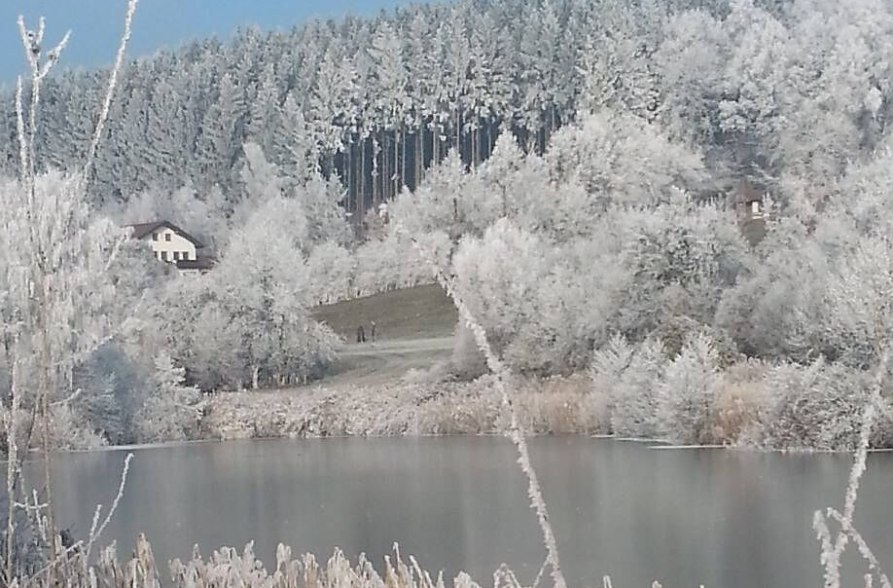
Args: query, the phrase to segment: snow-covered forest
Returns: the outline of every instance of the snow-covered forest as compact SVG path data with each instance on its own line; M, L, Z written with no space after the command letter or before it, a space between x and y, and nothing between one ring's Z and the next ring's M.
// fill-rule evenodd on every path
M787 169L806 177L834 177L854 154L868 152L881 140L888 103L888 7L882 2L860 1L843 6L816 0L794 2L707 0L642 1L596 0L467 0L442 4L421 4L375 18L312 23L283 33L247 29L229 41L207 40L138 60L127 66L96 168L93 193L100 200L126 200L151 187L170 191L189 184L205 195L216 185L227 195L237 189L244 142L255 142L289 178L301 178L318 165L326 177L336 175L349 193L342 203L351 213L395 196L403 186L417 187L429 166L457 147L465 163L474 167L488 157L500 133L512 132L526 150L543 151L558 128L579 119L580 110L614 108L659 125L674 137L704 148L710 168L725 178L774 178ZM103 70L61 74L46 81L37 150L44 165L66 168L77 161L90 135L93 109L105 83ZM3 160L7 173L16 170L15 113L4 108Z
M282 33L247 29L228 41L208 40L134 61L125 68L88 184L93 215L119 225L163 218L183 226L207 244L219 262L207 275L182 280L134 241L125 241L106 269L115 297L96 312L120 326L97 350L73 363L59 398L77 391L85 399L56 420L88 437L113 443L194 436L201 413L201 391L297 385L321 375L340 347L336 336L309 314L315 304L432 281L432 273L417 246L446 273L509 368L533 377L589 372L602 431L696 442L737 442L767 446L843 447L856 443L858 407L867 397L872 373L893 331L893 208L889 204L893 151L886 121L893 111L893 4L885 0L674 0L466 0L414 6L375 18L317 22ZM103 71L53 74L43 83L34 159L47 169L70 170L83 160L106 79ZM19 166L14 95L3 99L2 170L13 178ZM483 367L466 332L458 333L455 374L474 375ZM743 193L761 195L758 239L748 232L740 200ZM874 444L893 445L889 392ZM63 182L53 171L41 182ZM377 213L387 203L387 224Z

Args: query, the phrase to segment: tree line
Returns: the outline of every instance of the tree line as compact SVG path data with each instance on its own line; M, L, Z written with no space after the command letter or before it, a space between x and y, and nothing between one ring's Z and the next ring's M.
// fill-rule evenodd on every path
M394 197L405 186L416 189L430 167L455 150L472 169L488 157L499 135L509 131L527 151L543 152L555 130L575 119L581 108L613 106L670 123L682 115L684 131L716 144L732 144L736 134L750 134L748 119L757 125L766 88L761 71L728 71L747 59L740 51L770 51L747 37L787 27L796 15L796 3L713 0L634 1L608 0L464 0L456 3L415 5L370 19L347 17L339 21L313 22L284 32L240 31L228 40L206 39L131 62L122 73L122 97L115 103L92 181L92 193L102 201L125 200L148 188L176 189L187 183L206 193L214 185L229 194L237 183L243 143L254 142L290 177L302 177L318 168L326 178L337 177L346 189L342 207L361 218L367 209ZM44 165L65 169L73 166L91 134L92 110L103 85L104 70L62 73L46 80L36 148ZM2 171L14 171L17 150L11 94L3 96L5 133L0 133ZM709 75L729 78L717 86L703 87L704 78L690 79L702 67L712 68ZM732 11L745 22L721 20ZM719 112L701 111L719 105Z

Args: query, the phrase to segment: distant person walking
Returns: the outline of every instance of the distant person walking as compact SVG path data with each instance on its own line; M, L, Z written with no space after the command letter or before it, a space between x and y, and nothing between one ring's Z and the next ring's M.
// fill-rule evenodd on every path
M357 343L362 343L366 342L365 332L364 328L361 324L357 329Z
M371 341L375 343L376 337L376 325L375 321L371 321L371 327L370 331Z

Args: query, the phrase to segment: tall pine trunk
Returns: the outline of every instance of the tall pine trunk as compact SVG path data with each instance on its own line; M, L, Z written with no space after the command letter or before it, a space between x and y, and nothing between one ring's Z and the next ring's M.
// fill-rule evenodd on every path
M400 180L401 184L400 188L407 185L406 174L407 161L406 152L406 131L404 126L401 130L401 144L402 148L401 157L401 173Z
M400 142L400 135L395 128L394 134L393 167L392 179L393 177L393 192L392 197L395 197L399 191L401 185L399 185L402 180L402 176L399 172L400 166L399 154ZM404 172L405 170L405 164L404 166Z
M439 164L439 150L440 132L435 123L432 133L432 166L435 166Z
M461 114L458 107L455 112L455 139L454 148L457 152L461 162L462 158L461 131Z
M352 185L353 175L352 167L353 163L352 152L353 148L352 141L348 140L347 147L345 153L346 160L344 164L345 174L346 181L345 179L347 194L346 211L351 211L350 202L351 198L355 192Z
M478 135L478 131L477 120L475 120L471 130L471 165L472 169L477 169L479 162Z
M387 131L383 131L382 134L380 150L380 167L381 165L379 198L375 205L374 210L377 210L378 204L387 200L390 187L390 173L389 166L390 150L389 137Z
M373 133L372 146L372 203L375 207L379 198L379 187L380 189L379 178L381 172L378 158L380 150L377 139Z
M424 142L424 124L421 124L418 130L416 145L417 158L416 161L416 169L417 171L415 179L415 187L418 188L423 180L423 172L425 163Z
M555 131L557 127L556 112L556 108L554 105L550 107L549 113L548 132L545 138L544 151L547 146L550 140L552 135Z
M367 191L367 182L366 184L367 173L366 169L367 163L367 146L368 138L363 138L362 143L361 171L362 179L362 189L358 199L356 226L361 232L362 228L362 223L365 211L365 195ZM374 189L374 180L373 182L373 191Z
M365 198L366 188L366 143L367 139L365 137L361 137L360 143L361 147L360 160L360 174L358 190L356 197L356 208L355 213L359 213L361 202Z

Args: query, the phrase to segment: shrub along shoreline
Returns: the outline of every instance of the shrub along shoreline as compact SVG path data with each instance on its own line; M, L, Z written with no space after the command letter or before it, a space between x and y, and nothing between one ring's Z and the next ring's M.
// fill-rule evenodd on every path
M197 438L224 440L259 438L309 438L355 436L411 436L464 434L475 435L504 433L508 424L492 376L484 376L472 382L411 383L401 382L377 386L294 389L277 391L219 393L209 399L204 418L196 432ZM566 433L596 433L599 429L590 394L590 382L584 375L536 381L519 381L517 385L517 406L522 423L529 434Z
M522 428L530 435L557 434L610 435L692 445L719 445L782 450L853 450L858 442L860 410L866 400L868 380L863 373L843 372L839 366L817 363L811 366L775 365L749 360L722 369L706 368L701 360L709 359L709 349L696 344L659 368L642 357L643 348L617 349L597 362L591 373L543 378L516 378L510 383ZM470 382L403 382L367 387L340 386L258 392L219 393L208 399L204 415L192 438L210 440L265 438L294 438L504 434L509 424L493 376L487 375ZM879 419L871 439L872 448L893 448L893 410L888 399L879 409Z
M630 344L618 339L596 353L591 370L564 376L512 376L509 386L522 428L528 435L567 434L601 435L689 446L724 446L787 451L852 451L858 444L861 414L870 397L871 376L868 372L821 360L806 365L737 358L719 358L709 340L699 336L686 343L677 355L671 358L657 341ZM468 435L507 434L509 421L492 374L470 380L450 379L435 370L426 375L374 385L318 385L287 389L220 392L203 398L192 410L182 412L176 425L148 442L289 438ZM53 409L51 446L57 450L90 450L109 445L101 433L74 424L64 405ZM869 447L875 449L893 449L893 391L888 384L882 392ZM29 445L24 433L31 430L29 411L18 410L19 447Z

